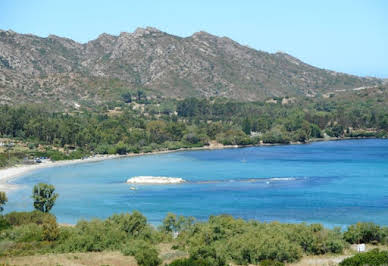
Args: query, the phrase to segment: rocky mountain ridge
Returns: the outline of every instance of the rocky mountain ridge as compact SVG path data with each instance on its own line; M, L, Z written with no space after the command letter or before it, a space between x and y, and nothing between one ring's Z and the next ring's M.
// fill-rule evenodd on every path
M218 37L205 32L198 32L186 38L171 35L154 28L137 28L133 33L123 32L117 36L104 33L94 40L81 44L70 39L51 35L45 38L32 35L0 30L0 103L36 102L56 102L66 105L71 104L75 101L91 104L97 104L116 99L125 91L144 89L148 91L147 95L157 95L169 97L182 97L193 96L202 97L219 96L241 100L261 100L269 97L302 95L313 96L336 90L378 85L382 83L381 79L359 77L313 67L285 53L267 53L244 46L226 37Z

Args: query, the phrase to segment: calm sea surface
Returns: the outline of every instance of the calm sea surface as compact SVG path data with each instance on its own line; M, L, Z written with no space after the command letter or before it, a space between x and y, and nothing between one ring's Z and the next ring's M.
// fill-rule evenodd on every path
M360 221L371 221L388 226L388 140L369 139L323 142L301 145L255 147L206 151L192 151L118 159L37 170L11 182L20 184L20 189L9 193L9 201L6 207L6 212L28 210L32 209L32 188L35 183L42 182L54 184L60 196L52 211L61 223L74 223L81 218L90 219L94 217L105 218L114 213L140 211L154 224L159 224L168 212L204 219L213 214L230 214L236 217L265 221L298 222L319 222L329 226L342 226ZM186 184L136 186L138 190L134 191L124 182L132 176L158 176L181 177L188 181Z

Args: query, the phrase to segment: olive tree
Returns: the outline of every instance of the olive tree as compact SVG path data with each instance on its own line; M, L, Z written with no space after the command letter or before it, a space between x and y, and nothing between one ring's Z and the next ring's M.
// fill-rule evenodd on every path
M32 197L34 202L33 203L35 209L46 213L50 211L54 205L58 195L59 194L55 193L54 194L55 188L53 185L42 183L40 183L35 185L33 189L33 193Z
M4 207L3 207L6 203L8 200L8 199L5 192L0 192L0 211L1 213L4 209Z

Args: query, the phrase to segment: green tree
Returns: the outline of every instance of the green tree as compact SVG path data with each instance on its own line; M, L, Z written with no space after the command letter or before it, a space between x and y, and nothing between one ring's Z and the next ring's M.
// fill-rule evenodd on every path
M3 207L6 203L7 201L8 203L8 199L5 192L0 192L0 211L1 213L4 209L4 207Z
M124 102L127 103L131 103L132 101L132 96L130 92L125 92L127 93L123 93L121 96Z
M247 116L243 121L242 124L242 130L246 135L250 135L251 131L251 122Z
M42 183L38 183L40 184L35 185L33 189L33 193L32 197L34 201L33 204L35 209L46 213L50 211L54 205L58 195L59 194L55 193L54 194L55 188L53 185Z
M137 101L140 102L144 100L146 100L146 95L145 91L144 91L140 89L138 91L137 89L136 95Z
M163 221L162 230L166 232L173 232L175 230L177 222L177 218L175 214L169 212Z

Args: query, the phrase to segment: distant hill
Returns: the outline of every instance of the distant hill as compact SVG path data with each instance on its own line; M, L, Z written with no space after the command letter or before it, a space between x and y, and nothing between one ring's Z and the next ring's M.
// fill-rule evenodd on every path
M270 97L303 95L312 96L342 89L348 89L381 84L383 80L372 78L364 78L313 67L285 53L267 53L244 46L226 37L218 37L201 31L185 38L172 35L153 28L138 28L134 33L122 33L118 36L103 34L96 39L84 44L78 43L73 40L52 35L46 38L0 30L0 103L49 102L73 106L74 102L91 105L118 99L123 92L140 89L148 91L147 95L157 95L169 97L178 97L197 96L201 97L220 96L242 100L258 100Z

